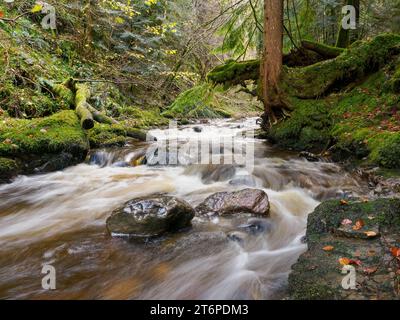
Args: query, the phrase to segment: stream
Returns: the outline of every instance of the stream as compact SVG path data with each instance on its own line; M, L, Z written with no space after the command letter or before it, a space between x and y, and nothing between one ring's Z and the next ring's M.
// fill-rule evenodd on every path
M307 217L321 201L346 195L360 195L367 190L367 184L346 172L337 164L325 162L310 162L298 157L298 153L277 150L265 141L243 136L240 143L254 143L254 166L250 172L243 166L189 164L185 165L152 165L124 166L145 153L154 142L129 142L125 147L94 150L86 162L59 172L32 176L19 176L13 183L0 186L0 299L280 299L286 296L287 280L291 267L306 249L303 239L306 229ZM196 217L192 222L192 228L143 243L137 243L121 238L113 238L106 231L105 221L114 209L133 198L160 193L176 196L195 206L215 192L240 190L246 188L262 189L267 193L271 203L271 217L261 219L264 227L254 232L243 231L243 227L252 217L240 215L210 219ZM214 120L207 124L200 124L202 131L196 133L195 124L175 129L154 130L150 133L157 138L169 130L176 130L185 139L211 139L216 136L237 136L248 130L257 128L256 119L239 120ZM42 267L47 264L55 266L57 289L48 291L42 289Z

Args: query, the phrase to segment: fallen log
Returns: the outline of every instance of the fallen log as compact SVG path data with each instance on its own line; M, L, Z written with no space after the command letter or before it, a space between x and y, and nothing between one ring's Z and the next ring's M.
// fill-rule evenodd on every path
M302 44L302 48L313 51L319 54L325 58L328 59L336 58L338 56L342 53L343 53L345 49L341 48L334 47L312 41L304 40L300 43Z
M97 122L111 125L114 124L118 124L120 123L116 120L110 117L99 111L90 105L88 104L87 106L88 110L92 113L93 119Z
M90 106L88 102L87 101L90 97L90 89L84 84L76 84L75 87L76 91L75 96L75 107L76 105L75 111L79 117L81 121L81 124L82 128L88 130L93 128L94 126L94 121L92 113L89 110Z

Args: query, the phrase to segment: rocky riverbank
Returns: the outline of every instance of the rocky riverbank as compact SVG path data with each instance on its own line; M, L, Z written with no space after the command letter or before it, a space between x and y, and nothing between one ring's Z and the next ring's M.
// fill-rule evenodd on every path
M346 299L356 300L373 299L400 299L400 199L380 199L375 201L364 200L351 202L335 200L324 202L308 217L307 234L304 240L308 244L308 249L293 267L293 271L289 277L289 293L291 299L335 299L339 300ZM354 275L354 282L352 285L350 277Z

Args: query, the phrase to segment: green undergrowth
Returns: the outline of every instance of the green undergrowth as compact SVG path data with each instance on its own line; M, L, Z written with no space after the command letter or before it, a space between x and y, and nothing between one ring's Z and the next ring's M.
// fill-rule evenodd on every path
M162 116L169 118L187 119L206 118L238 118L251 115L258 115L262 109L262 105L255 97L248 93L243 91L243 87L239 86L235 86L225 90L222 85L216 85L206 82L186 91L182 93L168 109L162 113Z

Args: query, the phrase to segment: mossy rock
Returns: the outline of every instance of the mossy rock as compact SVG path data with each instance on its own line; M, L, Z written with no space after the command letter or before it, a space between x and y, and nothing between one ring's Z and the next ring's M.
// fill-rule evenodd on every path
M0 183L8 182L8 181L16 175L19 170L19 167L16 161L12 159L0 157Z
M338 200L326 201L316 208L314 212L309 215L306 238L308 249L299 259L297 263L292 267L293 271L289 277L289 293L291 298L304 300L349 299L363 300L376 299L399 299L396 289L396 277L391 272L392 268L396 268L396 263L392 258L390 248L400 245L400 199L380 199L375 201L353 201L348 203ZM342 287L342 281L345 276L342 272L341 258L346 258L356 262L351 265L355 268L357 288L348 290ZM352 224L347 227L348 232L340 231L345 227L341 224L346 218ZM363 221L361 229L354 230L357 221ZM360 238L360 234L366 235Z
M91 148L107 147L118 146L124 146L126 142L126 135L127 135L126 131L122 126L118 125L114 125L102 124L96 123L93 129L89 131L88 135Z
M22 173L44 172L62 169L70 165L78 163L84 160L89 150L89 144L85 133L80 126L79 120L74 111L62 111L51 116L43 118L39 118L31 120L7 118L0 123L0 156L17 160L21 164L20 168Z

